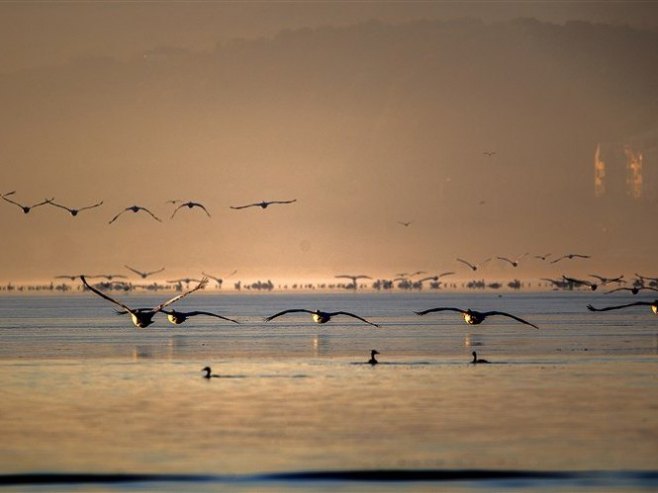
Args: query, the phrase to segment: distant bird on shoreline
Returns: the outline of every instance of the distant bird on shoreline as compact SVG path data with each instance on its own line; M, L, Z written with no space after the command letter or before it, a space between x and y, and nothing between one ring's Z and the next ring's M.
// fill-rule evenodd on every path
M143 272L131 267L127 265L124 265L124 267L138 275L143 279L145 279L150 276L154 274L159 273L165 270L165 267L162 268L154 271Z
M240 322L211 312L201 311L180 312L173 309L169 311L163 309L159 311L161 311L166 314L168 319L170 323L177 325L184 323L188 318L195 316L202 315L214 317L218 318L238 324Z
M57 203L52 199L47 201L47 204L55 207L63 209L69 212L73 217L77 216L79 212L95 208L101 206L104 202L102 201L92 205L79 208L75 209Z
M243 209L251 207L260 207L265 210L269 205L276 204L289 204L293 203L297 201L295 198L291 200L279 201L276 200L272 201L265 201L239 206L230 206L231 209L237 209L235 210Z
M370 358L367 363L374 366L375 365L379 363L374 356L380 354L378 351L373 349L372 351L371 349L371 354Z
M128 207L123 210L117 214L114 218L110 220L108 224L111 224L119 218L123 214L126 212L131 211L134 213L136 213L140 211L144 211L148 213L151 217L159 222L162 222L158 217L153 214L150 210L144 207L136 205Z
M439 307L416 312L414 312L418 315L422 316L430 313L442 311L451 311L458 312L462 314L465 322L470 325L477 325L483 322L487 317L499 315L508 317L522 323L538 329L537 326L514 315L505 312L497 311L479 312L474 310L449 307Z
M153 317L164 308L173 303L176 302L204 286L208 279L202 280L197 286L158 305L152 308L131 308L107 295L94 287L88 283L84 276L79 276L85 287L97 295L123 308L123 310L117 312L120 314L130 314L133 324L139 328L145 328L153 323Z
M612 310L621 309L634 306L650 306L653 313L658 315L658 299L652 302L639 301L631 303L620 305L606 307L600 308L596 308L590 304L587 305L588 310L593 311L605 311Z
M474 351L472 353L473 358L471 362L471 364L487 364L491 363L487 360L485 359L478 359L477 357L477 353L478 352Z
M550 263L553 264L559 262L564 259L572 259L577 258L588 259L592 257L590 255L576 254L567 254L551 261Z
M9 203L13 204L22 209L23 213L27 214L33 209L40 206L47 204L53 200L54 200L54 196L52 199L44 199L44 201L29 206L23 205L19 203L7 198L7 197L12 195L16 193L16 191L12 191L7 193L0 195L1 198Z
M492 157L497 154L496 153L495 151L483 151L483 153L482 154L488 157Z
M488 258L484 260L478 264L473 264L466 260L459 258L456 259L456 260L468 266L471 270L476 271L482 266L487 263L492 259Z
M540 255L534 255L534 259L535 258L539 259L543 261L546 261L548 257L552 255L551 253L546 253L548 254Z
M324 312L319 310L297 309L288 309L267 317L264 320L268 322L280 316L290 313L298 313L302 312L311 314L313 321L319 324L323 324L329 322L331 318L340 315L348 316L362 321L373 326L378 327L380 326L367 320L357 315L345 311L329 312Z
M203 204L196 202L189 201L181 204L174 210L171 216L171 220L175 216L178 211L179 210L184 207L188 207L190 209L196 207L201 209L206 213L208 217L211 217L211 215Z

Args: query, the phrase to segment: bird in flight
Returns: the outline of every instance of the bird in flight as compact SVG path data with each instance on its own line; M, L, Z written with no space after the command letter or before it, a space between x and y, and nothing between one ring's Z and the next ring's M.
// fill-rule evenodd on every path
M79 274L77 275L58 275L53 277L56 279L68 279L72 281L73 281L78 278L79 278L85 274Z
M519 260L528 255L530 253L525 253L513 259L510 259L506 257L502 257L498 256L497 259L507 262L513 266L514 267L518 267Z
M564 259L572 259L576 258L589 259L590 257L589 255L575 254L567 254L551 261L550 263L553 264L559 262Z
M165 268L164 267L158 270L153 271L145 272L140 271L127 265L123 266L138 275L143 279L145 279L150 276L154 274L159 273L165 270Z
M610 294L615 292L624 291L628 291L632 293L633 295L637 295L641 290L647 290L658 291L658 288L656 288L648 286L634 286L632 287L621 287L607 291L603 294Z
M171 220L179 210L184 207L188 207L190 209L197 207L201 209L206 213L208 217L211 217L211 215L203 204L196 202L188 201L190 202L185 202L180 204L174 211L171 216Z
M251 207L260 207L265 210L269 205L274 204L288 204L296 202L296 198L291 200L281 201L265 201L239 206L230 206L230 208L235 209L243 209Z
M131 308L107 295L94 287L88 283L84 276L79 276L86 288L101 297L121 307L123 310L118 311L119 314L130 314L133 324L139 328L145 328L153 323L153 317L164 308L185 297L197 290L202 288L206 284L207 279L202 280L197 286L162 303L152 308Z
M534 258L541 259L539 260L546 261L549 256L551 256L551 253L546 253L548 254L540 255L534 255Z
M593 292L597 289L598 285L590 281L573 278L564 275L562 276L564 281L575 286L585 286L589 287Z
M459 258L456 259L456 260L466 265L474 271L476 271L482 266L491 260L491 258L488 258L484 260L478 264L473 264L466 260Z
M187 320L190 317L201 315L209 316L218 318L238 324L240 323L238 321L214 313L203 311L199 311L181 312L174 310L167 310L163 309L159 310L166 314L168 319L170 323L177 325L181 324Z
M16 193L15 191L12 191L1 195L1 198L6 201L17 206L22 209L25 214L28 214L31 210L35 208L46 204L54 200L54 196L52 199L44 199L44 201L29 206L23 205L19 203L7 198L7 197L12 195Z
M115 278L126 278L126 276L125 275L117 274L99 274L95 275L87 275L86 278L104 278L108 280L109 281L111 281Z
M332 317L340 315L348 316L362 321L373 326L378 327L380 326L367 320L357 315L345 311L329 312L325 312L318 310L296 309L288 309L265 318L265 322L270 321L280 316L290 313L297 313L302 312L311 314L313 321L319 324L324 324L331 320Z
M405 227L409 227L412 223L412 221L398 221L398 225L399 224Z
M600 281L600 285L603 286L607 284L613 283L622 284L626 282L623 278L625 276L623 275L614 278L610 278L594 274L590 274L589 276L597 279Z
M134 205L124 209L124 210L118 213L114 218L110 220L108 224L111 224L119 218L123 214L126 212L131 211L134 213L136 213L140 211L144 211L148 213L152 217L159 222L162 222L158 217L153 214L150 210L144 207L136 205Z
M74 217L78 215L78 213L84 210L92 209L101 206L103 203L103 201L97 203L89 206L85 206L77 209L71 208L54 202L54 198L47 201L47 204L56 207L63 209L67 211Z
M606 307L600 308L596 308L590 304L587 305L588 310L593 311L605 311L612 310L621 309L634 306L650 306L653 313L658 315L658 299L652 302L639 301L631 303L620 305Z
M497 153L494 151L483 151L483 153L482 154L488 157L491 157L495 155Z
M479 312L474 310L448 307L439 307L420 311L415 313L422 316L426 314L441 311L451 311L458 312L462 314L465 322L470 325L477 325L483 322L487 317L496 315L505 316L527 325L531 326L538 329L537 326L514 315L505 312L497 311Z

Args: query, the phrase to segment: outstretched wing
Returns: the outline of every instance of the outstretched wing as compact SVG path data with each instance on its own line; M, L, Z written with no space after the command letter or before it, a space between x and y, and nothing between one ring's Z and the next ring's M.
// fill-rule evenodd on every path
M183 293L172 298L153 308L153 311L159 311L163 308L175 302L176 302L192 293L204 287L208 280L207 278L203 278L195 287Z
M200 203L193 203L193 206L199 207L200 208L206 213L208 217L211 217L210 213L208 211L204 205Z
M12 200L7 198L8 195L12 195L15 194L15 191L11 191L13 192L10 192L1 196L4 200L21 208L23 208L24 207L20 204Z
M462 313L462 314L466 312L465 310L457 308L449 307L436 307L438 308L434 308L415 312L416 314L421 316L429 313L443 311L452 311Z
M135 273L140 276L144 276L145 274L127 265L124 265L124 267Z
M456 260L462 263L463 263L472 269L475 267L474 265L467 261L463 259L459 258L456 259Z
M370 325L377 327L379 327L379 325L371 322L357 315L347 312L342 311L338 311L338 312L329 313L330 316L343 315L352 317L362 321Z
M259 203L252 203L254 204L250 204L239 206L230 206L230 208L238 210L239 209L243 209L256 206L261 206L261 204Z
M101 206L104 202L102 201L95 204L87 206L81 208L77 210L80 211L91 209L94 208Z
M512 265L514 265L514 261L505 257L497 257L497 259L510 263Z
M238 324L239 324L239 322L230 318L222 316L221 315L210 312L202 311L194 311L190 312L186 312L185 315L189 317L199 315L203 315L210 316L218 318Z
M124 213L129 210L130 210L130 208L126 208L120 212L110 220L108 224L111 224L116 220Z
M290 313L298 313L303 312L311 314L315 313L314 312L310 310L304 309L289 309L277 313L273 315L269 316L264 319L266 322L274 319L280 316Z
M537 329L540 328L535 325L521 318L511 314L505 312L495 311L488 311L490 312L485 312L481 314L486 318L487 316L498 315L505 316L513 319L524 324L531 326Z
M187 204L181 204L175 209L170 217L170 219L173 219L178 210L185 206L187 206Z
M143 207L139 207L139 209L144 211L151 215L153 218L159 222L162 222L159 218L152 213L149 209Z
M131 308L124 304L112 298L99 290L95 288L86 281L85 276L80 276L80 278L86 288L103 298L123 308L126 312L131 313L134 311Z
M53 206L56 207L61 208L68 211L68 212L72 212L70 208L54 202L53 200L47 202L48 204Z
M653 304L650 302L637 301L639 302L635 302L627 304L613 306L600 308L596 308L590 304L587 305L588 310L593 311L605 311L612 310L621 309L633 306L650 306Z
M279 201L276 200L272 201L268 201L268 204L288 204L296 202L296 199L291 199L293 200Z

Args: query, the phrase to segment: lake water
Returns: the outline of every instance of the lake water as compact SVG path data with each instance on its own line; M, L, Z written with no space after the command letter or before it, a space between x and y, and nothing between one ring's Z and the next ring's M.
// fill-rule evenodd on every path
M60 296L1 296L0 301L0 486L11 491L436 491L656 491L658 487L658 319L647 306L599 313L588 312L585 305L606 306L647 298L581 293L432 293L229 294L195 293L175 306L181 310L210 310L241 321L240 325L197 316L176 327L160 316L150 328L137 329L109 303L89 293ZM466 326L458 313L444 312L418 317L414 311L439 306L508 311L540 326L539 331L504 317L491 317L479 326ZM343 316L317 326L307 314L290 314L265 323L262 318L289 307L353 312L381 325L378 329ZM154 306L168 296L116 295L131 306ZM473 349L491 365L469 365ZM371 349L378 349L380 365L366 365ZM201 369L207 365L222 378L203 379Z

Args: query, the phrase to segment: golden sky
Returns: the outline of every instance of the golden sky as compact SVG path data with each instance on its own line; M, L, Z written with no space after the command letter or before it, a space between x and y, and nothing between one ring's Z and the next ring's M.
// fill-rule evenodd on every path
M514 257L530 251L522 272L492 261L487 276L505 278L589 273L658 275L654 254L657 233L645 223L655 217L658 188L656 138L658 8L650 3L564 3L357 2L283 3L157 2L0 3L0 94L3 110L0 116L0 193L17 190L10 198L30 205L51 196L64 205L77 208L104 200L103 206L73 216L47 205L25 214L11 204L0 202L2 264L0 282L49 279L58 274L125 272L124 263L147 271L167 267L165 277L198 276L201 270L223 276L236 269L247 279L329 278L344 272L382 277L422 269L431 274L453 269L470 278L455 258ZM618 154L627 143L644 156L642 201L627 197ZM606 143L611 170L608 197L594 199L594 151L600 142ZM546 253L591 253L592 260L564 272L530 257ZM171 220L171 199L203 202L212 216L184 208ZM135 204L147 207L162 219L162 224L143 214L127 213L111 225L107 222L122 209ZM294 200L294 204L236 210L229 207L263 200Z

